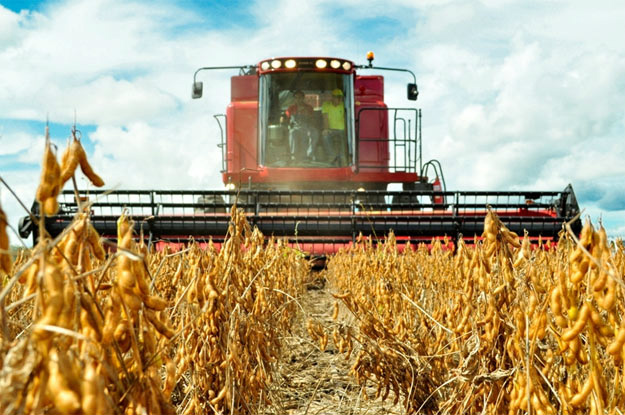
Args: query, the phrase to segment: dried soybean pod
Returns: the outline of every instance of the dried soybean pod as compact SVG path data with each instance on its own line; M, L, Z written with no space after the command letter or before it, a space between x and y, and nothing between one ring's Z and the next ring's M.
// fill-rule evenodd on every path
M226 396L227 386L228 385L224 385L223 387L215 398L213 398L210 402L211 405L216 405Z
M339 306L338 302L335 301L333 307L332 319L335 320L337 320L339 313Z
M583 386L581 391L574 395L569 402L569 404L575 407L579 407L583 405L593 389L594 385L593 376L589 374L587 379Z
M61 367L62 363L58 353L55 349L51 349L48 363L49 378L47 384L47 389L48 395L57 410L64 414L76 414L80 413L81 405L81 400L79 392L72 390L68 384L70 380L66 375L71 376L71 368L65 367Z
M96 333L98 342L102 337L102 328L104 324L95 304L90 296L86 293L82 293L80 297L80 302L81 306L87 314L87 322L93 329Z
M10 245L8 236L6 231L6 227L8 223L6 215L0 206L0 270L4 271L7 275L10 274L12 266L12 261L9 252Z
M63 308L60 317L56 323L56 325L67 328L72 328L74 323L76 299L75 294L75 287L73 283L69 281L65 281L63 289Z
M599 274L594 280L592 283L592 287L593 291L598 292L599 292L603 291L606 285L609 278L607 272L603 268L597 273Z
M26 286L25 287L24 296L27 296L35 292L37 288L37 277L39 273L39 262L35 261L24 273L25 277L25 281Z
M133 271L136 275L137 285L141 294L139 295L143 298L151 293L150 292L149 285L147 281L149 278L147 275L145 267L145 263L143 259L131 262Z
M606 348L606 351L613 356L619 356L621 353L625 344L625 324L622 324L615 338L611 344Z
M587 273L589 264L588 259L584 257L580 262L572 262L571 266L572 272L570 278L570 282L577 284L583 280Z
M78 240L74 234L72 234L69 239L66 243L63 254L69 261L72 266L77 266L80 253L80 245Z
M152 324L157 331L168 339L172 337L176 332L158 318L154 311L149 309L145 309L145 315L150 323Z
M165 399L169 399L176 385L176 362L165 355L164 357L165 363L165 383L163 386L163 394L165 397Z
M79 154L76 147L81 145L76 138L73 138L72 141L63 153L61 165L61 180L63 184L69 180L73 175L79 163Z
M52 197L56 198L60 190L61 185L60 180L60 167L56 158L52 150L50 140L46 138L42 170L40 182L36 192L36 198L40 203L44 203L46 199ZM48 127L46 127L46 137L48 134Z
M599 297L597 300L598 305L602 307L605 310L610 311L614 307L616 298L616 280L610 277L607 281L606 286L606 291L603 297Z
M64 302L62 293L56 293L50 296L46 305L44 313L40 319L35 323L38 325L56 325L57 321L61 318L61 314L63 310ZM35 327L32 332L33 337L38 341L48 339L53 333L41 327Z
M117 286L116 288L111 289L109 298L107 299L105 311L104 325L102 331L103 343L107 344L113 341L113 335L114 331L122 317L122 308L120 296Z
M132 221L128 217L125 209L120 216L117 221L117 237L119 246L126 249L130 249L132 241L132 230L134 225Z
M595 230L590 220L588 219L587 219L582 229L580 237L580 242L583 247L588 249L592 243Z
M106 256L106 252L103 247L100 241L100 237L98 233L91 223L88 223L87 234L87 240L91 247L94 255L97 259L103 261Z
M123 287L121 287L122 300L128 308L132 311L138 311L141 307L142 301L133 291Z
M56 196L54 197L50 197L46 199L43 203L43 208L42 206L43 213L47 216L55 216L58 211L59 206L57 201Z
M112 411L104 395L105 386L101 376L98 374L94 364L86 364L85 373L81 386L83 396L81 404L83 413L86 414L99 415L103 415Z
M61 168L61 180L62 184L64 184L71 175L67 177L67 179L64 179L68 164L69 160L70 152L70 144L68 141L68 145L65 149L61 157L60 170Z
M51 295L58 293L62 294L63 290L64 282L64 276L55 262L46 261L44 265L44 274L43 280L45 288L49 291Z
M567 277L564 271L560 270L558 272L558 278L557 283L559 287L560 297L563 307L568 310L571 305L571 302L569 298L569 292L567 288Z
M28 283L27 290L31 287L31 282L38 271L39 267L38 262L34 261L28 268L24 270L22 274L18 280L19 283L23 284Z
M115 329L113 337L117 341L122 352L124 353L130 349L131 343L131 332L130 334L131 327L129 321L126 319L122 319L118 324Z
M114 311L108 310L105 315L105 322L102 331L102 343L105 345L111 344L114 339L114 332L117 326L118 322L120 318L120 313Z
M484 222L484 231L481 238L485 238L491 242L495 242L497 234L497 229L495 221L493 217L492 211L489 211L485 217Z
M178 264L178 266L171 280L171 286L174 287L177 285L179 280L182 275L182 266L183 262L181 260Z
M599 226L599 230L597 231L598 239L598 245L601 251L609 252L608 236L606 231L602 223L600 222Z
M578 335L582 331L585 326L587 321L590 318L591 310L590 308L585 302L573 327L563 332L561 338L563 340L568 342Z
M80 168L87 178L91 181L94 186L98 187L102 187L104 184L104 182L93 170L87 159L86 154L82 146L78 140L74 140L77 144L77 151Z
M504 227L502 230L502 233L504 240L516 248L521 248L521 244L519 241L519 236L515 232L511 231Z
M136 283L136 278L133 272L129 270L125 269L123 269L120 273L118 277L119 284L121 288L130 290L135 287Z
M161 311L165 309L167 305L167 301L157 296L144 296L143 299L145 306L153 310L160 311Z
M553 289L550 295L550 304L551 310L554 316L554 319L557 325L562 328L566 328L568 326L568 322L566 318L562 314L562 302L561 298L560 287L556 285Z

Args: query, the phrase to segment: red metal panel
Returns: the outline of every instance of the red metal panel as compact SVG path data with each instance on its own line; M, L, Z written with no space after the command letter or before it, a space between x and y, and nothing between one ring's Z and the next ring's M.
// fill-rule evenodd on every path
M244 76L233 76L231 79L231 102L242 101L258 101L258 75L246 75Z
M359 76L361 75L355 77L355 86L354 91L357 102L359 98L364 101L383 101L384 97L384 81L382 76Z
M381 172L387 170L390 158L388 136L388 112L383 110L387 105L383 102L384 96L384 80L382 76L357 76L355 80L355 115L358 121L356 128L359 139L359 161L362 166L373 166L362 169L366 171ZM374 108L380 110L368 110L364 108Z
M254 181L266 183L270 183L274 182L278 183L301 182L343 182L348 181L353 174L351 167L333 168L275 168L263 167L257 171L257 175Z
M256 169L258 165L257 156L257 148L258 136L257 132L258 116L258 75L253 75L231 76L231 102L226 109L227 121L227 136L226 171L223 175L224 184L231 180L236 183L241 180L235 176L245 169Z
M230 103L227 108L227 164L226 173L222 176L226 184L231 176L234 182L234 176L244 169L250 169L254 170L258 167L257 156L257 142L258 106L257 101L241 101Z
M248 170L244 171L231 169L229 174L224 176L224 183L229 176L234 183L247 183L249 177L252 183L335 183L341 182L350 183L394 183L413 182L418 181L418 175L414 173L380 171L376 172L372 171L360 171L355 174L351 167L335 168L275 168L262 166L255 170ZM351 187L346 184L345 187L347 189Z

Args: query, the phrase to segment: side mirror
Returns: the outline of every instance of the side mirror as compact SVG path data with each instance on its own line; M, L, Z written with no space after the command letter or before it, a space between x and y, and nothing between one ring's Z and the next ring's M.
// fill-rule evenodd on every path
M203 87L203 83L201 82L194 82L192 86L192 98L195 99L200 98L202 97Z
M417 84L413 83L409 83L407 86L407 99L410 100L416 101L419 93L418 91Z

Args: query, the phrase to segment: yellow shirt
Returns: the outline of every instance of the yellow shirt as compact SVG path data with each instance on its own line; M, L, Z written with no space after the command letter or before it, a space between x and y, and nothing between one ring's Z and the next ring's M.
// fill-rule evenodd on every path
M329 129L341 130L345 130L345 114L344 107L342 102L335 106L332 102L328 101L323 104L321 109L323 114L327 114L328 118L328 125Z

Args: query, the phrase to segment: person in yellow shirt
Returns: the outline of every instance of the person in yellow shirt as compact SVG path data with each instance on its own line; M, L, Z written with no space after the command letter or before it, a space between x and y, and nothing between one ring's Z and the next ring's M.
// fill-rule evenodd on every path
M323 127L322 134L324 150L325 155L324 159L334 165L343 166L347 165L347 143L345 131L345 109L343 99L343 93L339 88L332 91L332 99L323 103L321 110L323 117Z

